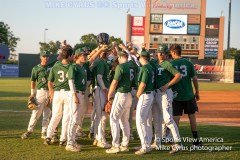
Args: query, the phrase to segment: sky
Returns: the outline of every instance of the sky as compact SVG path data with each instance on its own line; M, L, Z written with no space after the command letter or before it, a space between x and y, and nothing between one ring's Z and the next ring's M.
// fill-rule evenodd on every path
M116 37L120 37L125 41L126 33L125 35L126 27L126 13L129 7L130 9L130 14L138 16L145 16L145 0L70 0L0 0L0 20L8 24L15 35L21 39L16 49L17 53L39 53L39 42L44 40L44 29L47 28L46 37L47 42L52 40L54 41L59 40L61 41L66 39L69 44L74 45L80 42L80 37L85 34L92 33L97 34L101 32L106 32ZM227 46L227 34L228 12L228 0L207 0L207 17L219 17L222 10L225 17L225 49ZM231 47L235 47L240 49L240 42L237 40L240 35L240 22L239 20L240 12L239 8L240 4L240 0L232 0L232 16L231 39Z

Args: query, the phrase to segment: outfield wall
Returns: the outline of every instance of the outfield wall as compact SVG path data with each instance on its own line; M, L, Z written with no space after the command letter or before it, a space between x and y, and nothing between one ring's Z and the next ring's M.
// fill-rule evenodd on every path
M33 54L19 53L19 77L30 77L31 75L32 68L40 63L40 55L38 54ZM57 55L51 55L50 58L50 62L55 60L57 57Z

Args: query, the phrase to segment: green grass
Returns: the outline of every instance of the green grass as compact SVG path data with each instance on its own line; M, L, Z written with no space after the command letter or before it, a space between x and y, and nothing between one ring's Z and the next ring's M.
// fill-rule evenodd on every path
M223 145L228 146L233 146L231 151L210 152L208 151L197 151L191 152L187 151L183 151L174 155L169 155L167 151L154 151L150 154L142 156L134 156L133 146L139 146L141 141L135 140L130 143L130 153L125 153L110 155L106 154L104 149L100 149L92 146L92 140L85 138L80 140L79 143L83 145L82 151L79 153L72 153L66 152L64 148L61 148L56 145L48 146L44 146L43 142L40 138L41 121L38 122L34 134L32 134L31 138L27 140L21 140L20 137L22 133L26 130L31 112L12 112L15 111L28 111L26 107L26 101L30 91L29 88L30 79L0 79L0 110L7 110L5 111L0 111L0 160L17 159L100 159L111 159L118 160L143 159L194 159L239 159L240 153L240 127L231 127L208 125L199 125L198 129L201 137L214 137L223 138L224 142L222 143L204 143L205 146L219 146ZM200 86L207 90L222 90L228 87L229 90L235 90L240 88L238 84L219 84L201 83ZM180 127L180 133L182 137L191 137L190 126L186 123L182 123ZM84 124L84 129L87 133L90 122L87 118ZM184 142L184 146L189 146L192 144ZM135 137L137 137L136 129L135 131ZM108 140L110 142L109 137Z
M199 83L200 87L200 90L205 91L240 91L240 83L229 84L221 83L215 83L205 82L201 82Z

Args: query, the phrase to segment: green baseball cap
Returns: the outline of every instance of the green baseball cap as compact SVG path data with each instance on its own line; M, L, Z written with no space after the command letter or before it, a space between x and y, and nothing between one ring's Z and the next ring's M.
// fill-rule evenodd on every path
M80 48L76 50L74 54L75 55L84 55L82 54L86 55L85 51L81 48Z
M168 54L169 53L169 49L167 45L161 45L157 48L156 53Z
M141 56L143 56L150 57L150 53L146 51L142 51L140 55Z
M128 53L124 51L119 51L118 54L118 56L128 55Z
M43 57L49 57L50 56L50 52L48 51L42 51L41 53L40 51L40 56Z

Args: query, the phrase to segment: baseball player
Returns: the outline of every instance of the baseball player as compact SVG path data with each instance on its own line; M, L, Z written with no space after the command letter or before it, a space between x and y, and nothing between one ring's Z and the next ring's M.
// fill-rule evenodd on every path
M33 131L38 119L39 119L42 114L43 114L42 127L42 134L41 138L46 138L46 133L49 121L49 119L51 115L51 110L47 105L49 95L48 91L47 82L47 78L50 70L52 66L55 62L48 64L50 52L44 51L40 53L40 57L41 63L36 66L32 69L31 78L31 96L35 97L38 104L37 108L33 110L31 116L27 131L20 137L23 139L27 139Z
M112 137L112 148L106 150L106 153L113 153L124 152L129 151L128 147L130 135L129 116L132 101L131 90L131 85L134 80L134 69L130 63L128 61L128 53L124 51L123 51L118 52L119 59L118 57L119 64L116 69L115 72L114 78L111 84L108 95L108 100L109 100L114 97L114 99L110 115L110 121ZM121 145L120 142L120 128L121 126L123 136ZM116 96L113 96L115 91L117 91L115 95Z
M86 59L87 56L84 50L80 49L76 50L74 56L75 64L69 67L68 74L68 79L70 91L70 98L71 96L70 105L70 118L68 134L68 139L66 149L67 151L78 152L80 151L80 147L76 142L75 140L77 127L82 120L83 115L84 116L85 112L83 111L85 106L85 93L87 86L87 71L84 66L84 64L89 66L96 58L102 52L108 47L104 46L98 50L87 62Z
M68 70L71 65L70 61L72 60L72 55L73 51L71 46L68 45L63 47L61 51L62 61L58 63L55 64L51 70L48 79L48 86L50 95L50 99L52 102L52 117L49 124L47 131L47 137L44 142L44 144L49 145L50 145L51 139L53 135L54 131L58 125L62 117L62 127L60 141L60 146L66 145L69 120L69 92L70 90L68 82Z
M199 142L197 129L196 118L195 113L199 111L197 106L196 99L197 101L200 99L199 94L199 89L198 82L196 74L194 67L194 65L186 59L181 57L181 54L182 50L180 45L172 45L170 49L170 51L171 55L174 60L171 62L174 67L182 74L182 79L176 84L172 87L174 96L173 105L173 111L174 119L177 125L179 125L180 118L182 115L184 110L184 114L188 114L188 115L190 122L193 137L196 141L192 144L197 146L202 144ZM195 90L195 94L194 94L192 85L192 81L193 82Z
M133 81L132 82L131 86L132 88L131 92L132 98L132 104L130 110L129 120L130 128L130 140L134 140L133 131L133 119L134 115L133 115L135 108L136 110L137 102L138 100L136 96L137 90L137 74L140 69L140 64L138 60L137 59L137 49L129 44L128 48L123 44L119 45L119 46L121 49L129 54L128 56L128 60L131 65L131 66L134 70L134 77L135 77Z
M106 121L107 119L106 114L103 110L106 103L107 98L108 90L110 83L108 79L109 71L109 66L107 63L107 52L102 52L100 55L99 59L94 62L94 66L92 69L94 77L94 83L93 81L94 91L93 95L94 97L94 108L96 112L94 126L94 137L95 139L93 145L96 145L101 148L109 148L112 146L111 145L107 143L105 136L106 125ZM98 34L98 38L99 44L103 45L105 44L109 44L109 35L105 33Z
M172 151L170 153L172 154L177 152L182 149L181 140L177 125L176 124L173 118L172 113L172 109L173 93L170 87L177 83L181 78L181 74L173 67L171 63L166 60L166 57L169 51L167 46L163 45L161 45L157 50L158 64L156 68L156 80L155 78L156 92L155 99L157 103L157 107L153 106L153 117L155 117L156 121L154 127L155 125L156 140L156 147L161 147L162 133L162 123L163 121L170 130L173 136L174 142L175 143L172 147Z
M79 139L80 137L84 137L88 136L84 133L82 128L84 119L85 117L85 115L88 109L89 103L90 87L93 76L92 78L92 72L91 72L89 63L84 63L83 66L87 72L87 86L84 96L84 100L85 102L81 112L83 114L79 115L81 116L79 125L77 129L77 131L76 138ZM83 49L86 55L89 55L90 53L90 49L88 47L84 47ZM97 52L97 50L93 50L93 54ZM93 134L93 131L92 132Z
M151 128L152 108L152 104L154 96L153 97L154 81L154 73L153 69L149 63L150 56L149 52L145 51L141 52L141 53L139 61L142 66L142 67L139 73L138 80L138 90L136 95L138 99L138 102L136 112L136 123L137 129L141 142L141 147L137 152L136 150L135 154L140 155L145 154L151 151L152 130Z

